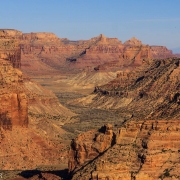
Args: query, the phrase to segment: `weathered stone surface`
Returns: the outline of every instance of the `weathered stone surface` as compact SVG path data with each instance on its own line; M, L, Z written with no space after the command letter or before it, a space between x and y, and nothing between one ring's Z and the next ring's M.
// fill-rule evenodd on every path
M131 39L124 42L124 45L127 46L141 46L142 44L142 42L134 37L131 38Z
M4 29L0 29L0 58L3 59L10 61L15 68L20 68L21 66L21 50L19 44L19 38L21 38L22 34L22 32L15 30Z
M23 71L29 74L33 72L33 73L38 75L46 73L51 74L71 73L72 74L76 73L82 70L93 70L98 67L98 69L105 71L105 70L112 71L118 70L123 67L128 68L133 68L141 65L145 59L158 58L171 57L173 53L165 47L157 46L153 46L145 45L140 41L135 38L133 38L125 42L124 44L116 38L108 38L103 35L102 34L89 40L71 41L67 39L61 39L57 38L54 34L50 33L28 33L22 35L21 43L22 55L22 67ZM57 71L61 69L61 72Z
M172 57L175 56L177 56L172 54L172 50L168 50L165 46L151 46L150 50L151 48L151 54L152 58L160 59Z
M1 103L0 108L1 119L0 117L1 122L1 126L5 129L12 129L12 126L16 126L27 127L28 125L28 101L26 95L23 90L20 89L24 87L23 86L22 73L17 69L15 69L7 62L1 59L0 62L0 77L1 75L0 83L1 85L0 90L0 99Z
M0 123L0 130L1 128L0 137L0 169L3 170L32 169L42 165L48 165L52 163L58 164L67 162L67 155L66 146L59 134L65 134L61 127L65 122L69 121L74 114L69 110L61 105L55 95L51 92L43 88L39 85L31 81L27 78L23 79L22 74L18 69L12 67L10 62L0 59Z
M93 159L106 150L113 145L115 138L114 140L114 135L112 129L112 125L108 124L107 124L97 131L93 130L88 132L84 134L80 134L77 138L72 140L70 149L69 154L69 163L68 161L69 172L73 171L80 166L81 166L89 161Z
M138 120L140 121L135 120L124 123L121 128L117 129L117 132L114 127L115 137L115 144L95 158L90 160L83 166L75 170L72 179L81 179L85 180L91 179L95 180L104 179L111 179L116 180L120 179L125 180L129 179L130 180L134 179L139 180L150 179L148 180L164 179L168 178L173 179L177 179L180 177L179 168L179 161L180 157L179 152L180 143L179 138L180 123L179 120L170 121L166 120ZM85 133L80 136L86 136Z
M24 33L22 34L22 38L21 38L22 40L35 41L44 41L48 42L52 41L56 41L57 42L61 40L54 34L52 33L43 32L35 33L31 32L33 33Z
M94 93L82 99L77 99L68 103L78 105L88 105L92 107L110 109L117 109L121 113L130 114L134 117L139 118L151 118L155 119L159 118L166 119L176 119L180 118L179 109L179 63L180 59L172 58L173 59L156 60L151 64L149 66L149 62L144 62L144 65L139 68L137 68L133 71L127 71L119 73L116 79L112 81L105 85L95 88Z
M17 39L22 38L20 32L13 30L0 30L0 42L3 42L0 47L1 56L3 53L8 56L0 58L0 131L0 170L34 169L39 166L46 165L65 163L67 162L67 148L59 134L65 134L66 132L62 130L61 125L70 120L70 118L75 114L61 105L55 95L51 91L47 90L30 80L27 76L23 75L19 69L15 68L17 64L15 63L21 63L21 59L17 60L14 54L17 49L20 50ZM8 42L13 42L9 45L4 44L4 38ZM9 56L9 52L13 54L13 59Z
M105 151L89 160L84 164L78 166L75 161L72 173L73 175L72 179L94 179L111 179L116 180L121 179L128 180L142 180L147 179L151 180L162 179L180 179L179 168L180 157L179 153L180 143L179 139L180 131L179 95L179 63L180 59L176 58L168 58L170 59L154 60L152 63L146 60L143 63L143 65L133 71L123 71L118 74L116 79L105 85L95 88L94 93L85 98L72 101L71 104L76 105L89 105L94 108L116 109L120 116L127 115L125 120L119 129L114 128L115 140L115 144ZM86 136L84 133L80 136ZM155 120L148 120L153 118ZM78 150L75 154L78 154Z

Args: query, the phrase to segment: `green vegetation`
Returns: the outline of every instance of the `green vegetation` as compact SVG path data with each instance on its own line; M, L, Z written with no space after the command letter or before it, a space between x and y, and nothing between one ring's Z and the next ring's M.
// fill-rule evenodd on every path
M99 128L104 124L110 123L116 125L114 124L119 125L123 122L123 118L120 117L119 113L118 113L115 111L110 111L99 109L92 109L88 107L80 107L68 105L66 103L70 100L82 97L84 96L80 94L67 92L68 93L62 93L56 94L58 97L60 101L60 103L67 107L69 109L77 114L77 118L80 120L78 122L74 123L65 124L62 128L69 132L73 133L76 135L82 132L83 132L87 131L91 129L95 129Z

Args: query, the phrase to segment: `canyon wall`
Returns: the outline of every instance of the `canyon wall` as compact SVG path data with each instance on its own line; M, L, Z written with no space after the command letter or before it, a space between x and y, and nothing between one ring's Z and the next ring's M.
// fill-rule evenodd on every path
M0 109L0 120L1 126L5 129L12 129L12 126L18 126L27 127L28 125L28 101L26 95L23 90L23 81L22 74L20 70L16 69L21 67L21 59L20 54L21 56L21 50L19 44L19 40L17 40L21 37L22 33L20 31L12 30L0 30L0 83L1 85L0 90L1 88L0 95L1 102Z
M172 52L165 47L161 46L153 46L145 45L139 40L133 37L133 38L123 43L116 38L107 38L102 34L89 40L71 41L67 39L61 39L56 36L52 33L27 33L23 34L20 41L22 53L22 70L28 74L33 72L36 74L46 73L49 74L53 73L53 69L55 74L68 73L73 74L78 72L82 70L89 70L93 71L94 69L103 70L114 71L123 68L133 68L142 65L143 61L148 59L159 58L171 57L173 56Z
M179 152L180 147L179 136L180 130L179 91L179 69L180 58L170 58L165 59L154 60L151 62L145 60L142 65L132 71L123 71L118 73L117 78L102 86L96 87L93 93L85 97L68 102L73 105L86 106L103 109L112 110L119 114L120 117L124 117L124 122L115 124L113 129L111 125L106 125L99 130L93 130L82 134L72 141L69 156L69 171L73 179L91 179L95 180L99 179L145 180L155 180L180 179L179 168L180 157ZM110 131L108 134L105 127L109 127Z
M0 29L0 58L3 59L7 60L11 62L14 68L20 68L21 66L21 50L19 44L19 40L22 36L22 32L15 30L4 29Z
M165 46L151 46L150 50L151 48L151 54L152 58L159 59L171 57L173 56L172 50L168 50Z
M20 52L17 57L17 52L21 51L19 44L20 39L22 39L22 33L15 30L0 30L0 44L1 42L0 51L1 58L0 59L0 144L1 142L0 151L0 169L3 170L34 169L40 166L67 163L67 158L66 145L63 139L59 134L66 135L66 132L60 127L67 122L72 122L75 114L60 104L58 98L50 91L45 89L35 82L31 81L29 77L20 71L20 65L21 63Z
M179 120L140 120L126 122L119 128L111 128L111 135L109 138L109 144L106 140L105 135L99 132L99 135L94 131L87 132L78 136L74 143L71 144L70 157L71 166L69 166L69 171L73 174L72 179L85 180L91 179L93 180L108 179L119 180L117 179L128 180L140 180L173 179L177 180L180 178L179 167L179 157L180 159L179 150L180 144L179 137L180 125ZM97 152L93 154L94 146L95 143L99 143L99 146L107 143L108 147L103 149L104 151L100 153ZM101 137L99 142L97 142L97 137ZM111 138L114 133L114 140ZM94 156L90 156L92 153ZM86 139L88 135L88 140Z
M94 93L86 97L70 101L69 104L77 105L82 106L89 106L93 108L97 108L117 110L122 113L138 118L149 118L154 119L158 118L167 119L176 119L180 118L179 113L179 63L180 59L176 58L168 58L170 59L156 60L149 65L149 61L145 61L142 66L131 71L124 71L120 72L115 79L106 84L101 86L95 87Z

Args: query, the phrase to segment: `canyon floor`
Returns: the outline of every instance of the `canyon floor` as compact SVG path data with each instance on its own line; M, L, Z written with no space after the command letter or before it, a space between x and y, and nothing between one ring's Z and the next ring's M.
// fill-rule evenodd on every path
M64 146L68 146L64 149L68 150L71 140L78 136L77 135L85 132L92 129L98 129L104 124L110 123L116 126L120 125L124 121L125 117L120 117L118 112L114 111L110 111L88 107L84 107L74 106L67 103L76 99L85 97L90 94L95 90L93 86L84 87L80 84L79 86L70 84L68 80L62 76L57 76L53 77L47 76L42 78L40 77L31 79L36 82L42 86L42 87L51 91L58 97L59 101L62 105L70 110L76 114L73 118L73 123L66 123L60 127L63 129L58 133L61 134L61 142ZM56 175L56 178L62 178L67 179L68 175L68 164L67 159L63 163L56 165L43 165L39 166L35 169L31 170L7 171L3 171L3 178L7 179L11 179L15 180L16 177L21 179L21 177L28 178L32 179L38 176L40 177L42 172L46 172L51 175Z
M69 109L73 112L77 114L76 119L77 117L77 122L73 123L67 123L61 127L68 132L72 133L72 138L76 137L77 135L81 133L95 128L95 129L99 128L103 124L109 123L114 124L119 124L124 120L123 116L122 119L116 111L109 111L101 109L87 107L83 107L75 106L68 104L69 101L79 98L81 98L85 97L90 94L94 92L94 87L88 87L83 89L83 87L81 86L76 86L68 84L67 85L67 80L66 82L62 81L57 82L56 77L54 80L50 79L49 80L36 79L37 82L46 88L53 91L59 99L60 103Z

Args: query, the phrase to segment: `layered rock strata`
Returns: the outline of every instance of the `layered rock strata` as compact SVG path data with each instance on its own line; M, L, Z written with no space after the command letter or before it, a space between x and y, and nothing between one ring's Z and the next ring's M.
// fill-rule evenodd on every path
M74 154L74 158L70 157L71 163L72 163L69 169L73 174L72 179L84 179L82 180L90 179L94 180L107 179L111 179L116 180L120 179L125 180L141 180L148 179L146 180L167 179L180 179L179 167L180 159L179 150L180 146L179 135L180 125L179 120L137 120L135 121L130 121L125 123L119 128L113 131L115 139L115 143L110 145L108 149L105 150L100 154L95 157L90 158L88 155L92 152L91 148L92 144L96 142L96 131L92 135L92 130L88 141L81 138L88 136L89 132L83 134L79 136L76 140L76 149L72 143L71 148L70 154ZM85 156L76 156L83 153L83 148L88 144L85 143L93 141L88 147L90 147L84 151ZM105 139L101 138L101 143L105 143ZM81 164L79 163L80 161L85 162L87 163Z
M0 123L2 128L7 129L12 129L12 126L16 126L27 127L28 125L28 101L23 89L23 83L22 72L19 70L14 68L20 68L21 66L21 56L20 58L21 53L19 52L21 52L19 44L19 38L20 38L22 34L20 31L14 30L7 30L1 29L0 32L0 85L1 83L0 90L1 88L0 95L0 99L1 103L0 108Z
M43 74L44 72L52 74L54 72L55 74L59 73L60 74L59 70L64 73L69 73L73 74L78 72L81 70L103 70L114 71L120 68L133 68L141 65L145 59L160 58L171 57L173 56L172 52L165 47L161 46L153 46L145 45L140 41L135 38L133 38L125 42L124 44L116 38L107 38L102 34L89 40L71 41L67 39L61 39L57 37L52 33L28 33L22 35L21 41L22 59L22 70L28 73L32 73L33 70L37 74Z
M72 104L77 105L82 105L89 106L95 108L116 109L120 113L132 114L131 116L139 118L147 118L178 119L179 117L179 73L179 65L180 59L172 58L173 59L156 60L151 64L149 66L149 62L144 62L144 65L138 68L133 71L123 71L118 74L117 78L105 85L95 88L94 93L82 99L77 99L68 103Z
M21 33L15 30L1 30L0 42L3 42L0 47L0 52L1 56L0 61L0 130L0 169L5 170L34 169L40 166L63 163L67 162L66 144L64 144L63 138L59 137L59 133L66 134L66 132L62 130L61 125L70 120L70 118L75 114L61 105L55 95L50 91L45 89L32 81L19 70L21 62L20 56L16 56L16 52L21 50L19 45L18 47L18 39L22 38ZM6 40L13 43L8 44L4 43Z
M152 58L154 58L159 59L172 57L172 50L168 50L165 46L151 46L150 50L151 48L151 54Z
M6 60L10 61L12 64L14 68L20 68L21 66L21 50L19 44L19 39L21 38L22 34L22 32L16 30L4 29L0 29L0 58Z
M88 132L84 134L80 134L77 138L72 140L71 144L71 148L69 152L69 163L68 161L69 172L71 172L75 170L75 168L80 167L96 157L100 154L106 150L110 147L111 147L114 142L114 134L112 130L112 125L108 124L104 126L98 131L94 130Z

